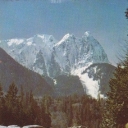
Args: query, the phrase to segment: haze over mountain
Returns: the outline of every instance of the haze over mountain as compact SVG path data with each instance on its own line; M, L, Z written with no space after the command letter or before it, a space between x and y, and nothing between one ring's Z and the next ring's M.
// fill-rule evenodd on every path
M58 41L51 35L39 35L39 34L27 39L14 39L4 40L0 41L0 47L1 47L18 62L24 66L38 73L47 77L50 77L55 83L53 84L57 85L57 79L55 79L61 75L64 75L69 76L74 75L78 76L82 84L85 91L86 92L94 97L97 97L99 91L100 91L101 87L101 78L99 79L92 79L92 77L89 77L89 72L86 72L86 76L83 72L93 64L97 64L99 71L101 66L98 66L98 64L101 64L105 66L108 64L107 68L111 67L110 63L105 52L103 48L100 44L89 32L85 32L85 33L81 38L75 37L75 36L71 34L67 34L59 41ZM105 71L101 69L101 73L112 74L113 69L111 72L107 73L107 70ZM95 71L93 75L94 75L98 72L96 71ZM112 65L112 69L114 68ZM105 65L103 64L106 63Z

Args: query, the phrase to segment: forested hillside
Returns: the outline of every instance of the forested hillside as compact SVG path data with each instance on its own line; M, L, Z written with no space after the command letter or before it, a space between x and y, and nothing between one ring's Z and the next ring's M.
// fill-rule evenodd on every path
M99 128L100 122L101 122L102 112L102 108L104 105L104 100L103 100L99 98L98 100L94 99L89 96L85 95L81 96L77 96L76 94L69 96L62 97L56 98L51 98L53 97L47 95L40 98L35 98L32 93L33 92L27 92L25 93L23 88L22 87L19 91L17 88L14 82L9 87L9 88L6 94L4 94L2 90L2 86L0 86L0 124L5 125L11 125L15 124L21 126L36 124L43 126L46 128L51 128L49 127L56 128L66 128L68 127L81 125L90 128Z

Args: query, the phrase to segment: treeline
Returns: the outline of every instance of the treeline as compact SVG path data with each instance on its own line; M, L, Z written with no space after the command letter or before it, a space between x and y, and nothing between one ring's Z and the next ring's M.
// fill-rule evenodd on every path
M74 94L75 95L64 97L63 97L55 99L53 103L50 108L51 120L52 128L65 128L73 126L84 126L86 128L99 128L100 122L101 124L102 114L102 109L105 103L105 101L104 100L99 98L98 100L92 98L92 97L85 95L81 96L81 97Z
M71 96L67 96L63 97L53 98L50 96L44 96L41 98L35 98L32 93L31 91L26 93L24 93L22 86L19 91L14 83L12 83L9 87L8 92L5 94L3 93L2 86L0 86L0 124L3 125L11 125L15 124L21 126L37 124L45 127L48 128L52 127L53 128L65 128L73 126L77 126L81 125L85 126L89 128L99 128L102 116L102 109L104 105L104 100L100 99L96 100L90 97L91 96L84 95L80 97L75 94Z
M49 113L46 112L44 108L45 108L43 104L42 106L43 102L40 106L39 104L34 97L31 91L26 93L24 93L22 86L19 93L18 94L18 90L15 84L13 82L9 87L8 91L5 95L2 90L2 86L0 86L0 125L13 125L15 124L21 126L37 124L39 124L46 127L50 127L51 123L51 121Z

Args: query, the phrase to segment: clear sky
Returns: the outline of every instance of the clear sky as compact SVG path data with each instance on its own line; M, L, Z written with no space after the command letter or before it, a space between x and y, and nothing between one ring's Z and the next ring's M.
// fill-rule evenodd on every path
M21 38L28 38L37 34L50 34L54 36L58 40L62 38L65 34L69 33L73 34L78 37L82 37L85 31L90 31L93 36L98 40L105 50L111 63L116 64L118 60L117 57L121 50L121 44L127 39L128 27L128 20L126 20L124 13L128 7L128 0L0 0L0 39Z

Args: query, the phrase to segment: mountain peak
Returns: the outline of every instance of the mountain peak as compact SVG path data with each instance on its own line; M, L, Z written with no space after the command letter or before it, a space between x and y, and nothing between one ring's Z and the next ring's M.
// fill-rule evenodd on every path
M63 43L64 42L69 42L74 39L75 39L75 36L72 34L67 33L56 45L59 45Z
M67 33L63 38L65 40L69 38L71 38L76 37L72 34Z
M31 90L35 96L42 96L42 94L47 94L49 93L50 95L52 91L53 93L51 86L48 84L46 82L43 77L36 73L22 66L11 57L1 48L0 49L0 81L3 86L3 90L6 92L9 85L13 82L17 85L18 89L21 89L21 86L22 84L25 92L29 92ZM7 78L8 79L3 79L3 78Z
M1 47L18 62L24 66L42 75L48 76L52 78L55 78L60 75L67 74L77 75L77 76L81 77L81 73L92 64L97 63L109 63L107 56L103 48L97 40L90 35L90 32L87 31L82 38L75 37L74 35L67 33L59 42L55 40L55 39L52 35L38 34L28 39L23 39L21 40L17 39L13 39L5 41L0 42L0 47ZM89 78L86 73L83 78L83 81L87 81ZM99 83L97 82L92 84L94 84L94 85Z
M43 34L37 34L32 38L36 39L40 39L44 41L52 41L56 39L51 35Z
M24 42L24 39L20 39L14 38L16 39L12 39L8 40L8 44L9 46L14 45L12 44L18 45Z
M90 31L87 31L83 34L87 37L91 36L90 35Z

